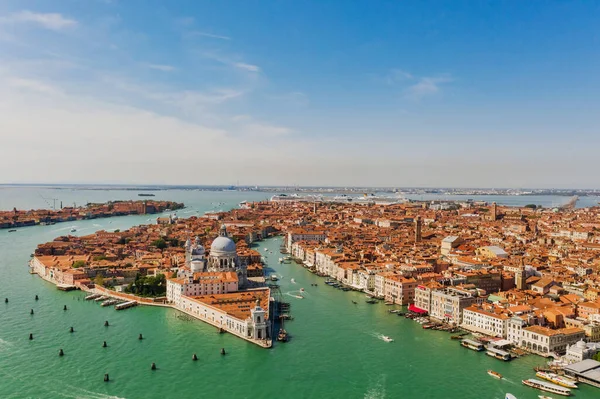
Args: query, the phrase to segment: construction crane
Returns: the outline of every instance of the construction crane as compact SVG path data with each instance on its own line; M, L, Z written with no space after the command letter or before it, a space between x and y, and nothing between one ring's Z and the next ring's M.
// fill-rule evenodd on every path
M58 198L47 198L43 197L38 191L38 194L44 201L48 207L49 208L53 208L51 209L56 210L56 200L57 202ZM51 207L49 200L53 201L53 205Z

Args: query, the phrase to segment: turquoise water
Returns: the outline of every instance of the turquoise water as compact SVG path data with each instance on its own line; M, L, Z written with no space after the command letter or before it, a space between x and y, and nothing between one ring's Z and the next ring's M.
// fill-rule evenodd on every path
M64 293L27 271L27 261L35 246L69 230L71 223L18 229L16 233L0 232L0 300L9 297L9 304L0 303L0 398L170 398L174 397L243 398L281 397L292 398L503 398L505 392L511 392L519 398L536 398L539 392L521 385L520 379L534 377L533 366L543 363L543 359L531 356L505 363L460 347L447 333L423 330L414 322L388 313L385 304L368 305L361 294L343 292L327 286L318 278L297 265L277 264L279 239L264 240L257 248L269 247L268 264L280 276L282 291L291 303L294 320L285 325L292 337L291 341L266 350L226 334L218 334L214 328L198 321L189 321L172 309L139 307L119 312L85 301L81 292ZM262 199L265 193L209 192L167 192L163 198L186 202L190 207L177 213L181 216L211 209L214 202L226 202L218 207L228 209L243 200ZM148 221L144 215L72 223L82 235L101 228L123 228ZM600 390L583 385L577 392L578 399L598 397ZM491 368L505 375L506 380L498 381L485 374ZM293 297L302 286L306 290L304 300ZM396 342L387 343L378 338L381 334L391 336ZM110 373L111 382L103 383L104 373ZM228 351L225 357L218 353L222 346ZM90 194L73 192L73 196L79 198ZM158 370L150 371L151 362L157 363ZM59 348L65 349L65 357L58 357ZM196 363L190 359L195 352L200 359ZM122 192L113 193L116 198L124 198ZM29 332L34 334L34 341L28 341ZM102 348L102 341L107 341L109 348ZM141 332L145 340L136 339ZM103 326L105 320L109 321L110 327ZM76 332L68 333L72 325Z

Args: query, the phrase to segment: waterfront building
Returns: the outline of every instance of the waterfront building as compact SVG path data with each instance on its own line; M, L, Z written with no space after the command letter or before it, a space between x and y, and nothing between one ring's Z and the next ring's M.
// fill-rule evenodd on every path
M269 304L270 292L268 288L216 295L190 296L182 296L180 305L178 309L198 319L246 340L264 347L268 347L272 345L271 333L268 320L269 316Z
M431 308L429 312L431 316L439 320L458 325L462 324L463 309L470 306L484 301L486 296L480 296L478 290L474 288L453 287L449 287L439 290L433 290L431 293Z
M510 317L500 309L495 308L485 309L480 306L469 306L463 310L463 320L461 326L467 330L485 334L490 336L506 338L508 331L508 322Z
M433 290L441 289L443 286L437 282L433 281L426 283L417 285L415 288L414 297L414 306L419 309L425 311L429 313L431 312L431 299Z
M585 332L580 328L573 327L554 330L543 326L536 325L523 328L521 337L520 346L532 352L545 356L551 356L556 353L560 355L565 353L568 346L573 344L581 340L585 337Z
M196 273L188 273L185 277L177 278L171 278L167 279L167 300L175 306L179 308L182 304L182 298L186 296L195 296L219 294L224 294L238 291L238 277L236 273L232 272L198 272Z

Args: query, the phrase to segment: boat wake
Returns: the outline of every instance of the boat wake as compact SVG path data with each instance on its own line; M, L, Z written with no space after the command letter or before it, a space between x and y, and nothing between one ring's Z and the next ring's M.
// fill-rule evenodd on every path
M369 384L373 386L368 389L364 396L364 399L384 399L386 396L385 385L386 375L384 374L379 376L374 384Z
M85 389L72 386L69 385L68 387L73 390L69 393L65 392L60 393L65 397L69 398L84 399L127 399L122 397L111 395L85 390Z
M299 291L289 291L291 292L287 292L284 294L298 299L304 299L304 296L300 295L302 293Z

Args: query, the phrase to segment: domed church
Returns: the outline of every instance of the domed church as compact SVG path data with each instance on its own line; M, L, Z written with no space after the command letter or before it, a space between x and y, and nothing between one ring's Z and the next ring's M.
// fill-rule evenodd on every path
M205 250L197 237L193 246L190 242L186 242L186 262L193 273L206 271L211 272L237 272L239 286L243 287L247 285L247 267L239 261L235 242L228 236L225 225L222 225L218 237L212 242L209 254L208 259L205 258Z

